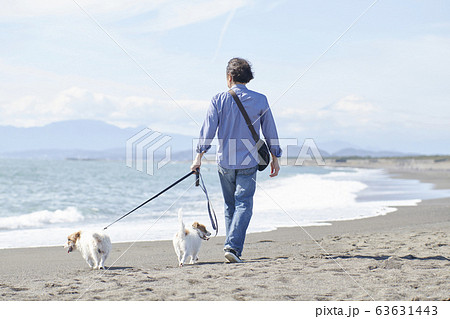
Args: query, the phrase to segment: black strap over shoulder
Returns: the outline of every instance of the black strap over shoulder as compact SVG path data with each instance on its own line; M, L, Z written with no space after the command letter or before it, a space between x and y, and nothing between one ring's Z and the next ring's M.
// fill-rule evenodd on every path
M263 171L268 165L270 161L270 152L268 147L266 143L260 138L255 129L244 107L234 91L230 88L229 93L231 94L239 108L247 124L247 125L251 132L256 144L256 148L258 152L258 170Z
M259 136L254 128L250 119L244 107L235 92L231 89L229 91L230 95L231 94L239 108L245 120L248 127L249 128L256 143L260 140Z

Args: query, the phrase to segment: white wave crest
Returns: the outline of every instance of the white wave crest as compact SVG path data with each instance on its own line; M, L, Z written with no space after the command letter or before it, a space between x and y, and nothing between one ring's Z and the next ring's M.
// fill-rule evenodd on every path
M67 207L66 209L60 210L50 211L46 210L38 211L31 213L17 216L7 217L0 218L0 229L9 230L19 229L26 228L35 228L42 227L46 225L53 224L69 223L78 222L84 220L83 215L74 207Z

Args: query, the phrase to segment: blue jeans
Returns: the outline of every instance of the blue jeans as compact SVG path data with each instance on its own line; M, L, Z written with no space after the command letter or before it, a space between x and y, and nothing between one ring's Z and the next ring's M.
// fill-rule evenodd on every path
M233 249L240 257L242 253L247 229L252 215L253 199L256 187L256 178L257 166L251 168L241 169L229 169L219 166L218 169L221 186L225 204L224 206L225 212L226 239L224 249Z

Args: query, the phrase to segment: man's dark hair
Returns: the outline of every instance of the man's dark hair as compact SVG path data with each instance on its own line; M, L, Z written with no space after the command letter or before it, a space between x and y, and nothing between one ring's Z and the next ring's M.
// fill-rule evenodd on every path
M246 60L241 58L233 58L228 62L227 69L227 74L230 74L233 81L234 82L247 83L254 78L250 63Z

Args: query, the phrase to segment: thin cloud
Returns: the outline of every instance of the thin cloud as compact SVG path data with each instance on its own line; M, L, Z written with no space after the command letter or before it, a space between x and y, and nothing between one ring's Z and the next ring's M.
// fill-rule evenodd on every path
M133 26L133 29L143 32L165 31L193 24L214 19L227 13L243 7L247 5L250 2L246 0L231 0L227 1L217 0L199 0L190 2L180 1L173 1L161 6L157 11L155 18L144 21L138 26Z
M230 13L227 18L222 28L221 33L219 39L212 62L215 62L216 59L220 49L221 49L223 40L227 30L235 14L236 10L236 8L234 8Z
M68 1L52 0L44 1L24 0L22 1L8 1L2 4L2 9L0 13L0 21L6 22L25 21L36 18L55 18L76 19L84 16L77 5L82 6L89 13L105 22L112 23L128 20L132 24L128 27L137 32L165 31L216 18L233 10L247 5L250 0L231 0L227 1L217 0L192 0L188 2L183 0L118 0L114 1L92 0L76 0Z
M80 16L80 11L76 4L77 3L93 14L110 15L122 18L129 16L136 15L152 10L157 10L171 0L163 0L159 1L149 0L118 0L114 1L92 0L74 0L70 1L50 0L45 1L25 0L20 1L7 1L2 4L2 9L0 12L0 20L7 21L13 21L18 19L47 17L76 16Z

